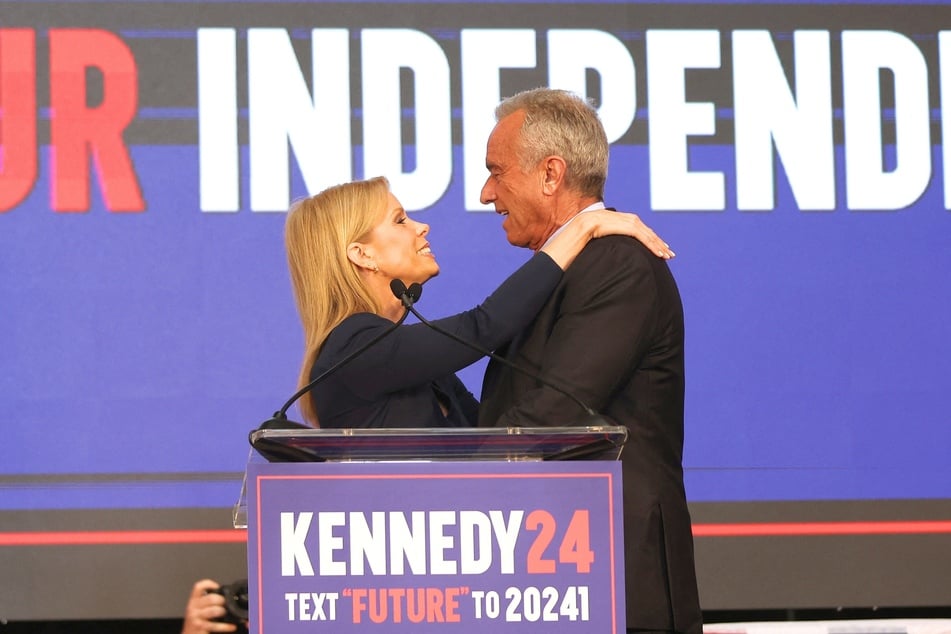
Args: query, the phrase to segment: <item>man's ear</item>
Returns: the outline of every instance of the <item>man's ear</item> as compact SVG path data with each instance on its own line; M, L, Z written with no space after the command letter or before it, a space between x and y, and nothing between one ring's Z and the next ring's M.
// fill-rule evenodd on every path
M565 160L561 156L553 155L544 159L542 163L544 168L543 192L547 195L553 194L562 187L567 167Z

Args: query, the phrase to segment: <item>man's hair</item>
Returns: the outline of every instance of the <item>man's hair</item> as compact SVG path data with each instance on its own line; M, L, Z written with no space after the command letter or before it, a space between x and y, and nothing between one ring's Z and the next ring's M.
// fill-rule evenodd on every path
M502 101L494 111L497 121L519 110L525 111L525 119L520 131L521 153L521 168L526 171L538 165L544 158L554 155L562 157L566 163L565 183L567 187L585 195L602 199L608 168L608 143L605 131L595 109L587 102L569 91L546 88L536 88L518 93Z
M311 367L331 330L349 316L359 312L379 313L380 306L361 278L356 267L347 256L348 244L365 239L385 214L389 192L388 180L381 177L331 187L313 196L296 201L290 208L285 225L285 245L293 290L304 333L305 351L298 382L299 388L309 383ZM299 406L305 420L314 425L319 425L313 400L309 394L300 399Z

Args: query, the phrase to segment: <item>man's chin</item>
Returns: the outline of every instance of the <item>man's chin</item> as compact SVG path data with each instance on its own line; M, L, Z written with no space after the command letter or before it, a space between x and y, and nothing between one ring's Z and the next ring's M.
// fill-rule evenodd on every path
M528 243L522 238L512 233L513 232L506 231L506 238L509 243L513 246L524 248L528 246Z

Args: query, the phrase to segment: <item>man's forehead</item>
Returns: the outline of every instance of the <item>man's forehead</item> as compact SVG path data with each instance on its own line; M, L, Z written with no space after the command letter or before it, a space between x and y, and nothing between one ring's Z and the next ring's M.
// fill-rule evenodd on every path
M487 166L498 165L510 152L514 151L521 126L521 122L524 117L524 111L518 111L506 116L496 124L489 136L487 143L487 154L486 158Z
M501 154L502 150L500 146L502 142L498 133L498 126L496 126L490 134L487 142L486 157L486 166L491 169L493 167L497 166L502 159L503 158Z
M526 115L526 111L521 109L513 112L505 116L496 124L495 129L500 135L504 135L511 138L517 136L524 122Z

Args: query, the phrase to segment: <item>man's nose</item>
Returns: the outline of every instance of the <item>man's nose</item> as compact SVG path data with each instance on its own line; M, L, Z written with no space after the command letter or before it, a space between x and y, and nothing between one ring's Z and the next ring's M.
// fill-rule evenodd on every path
M480 202L483 204L489 204L495 200L495 193L493 185L492 187L491 177L487 179L480 193Z

